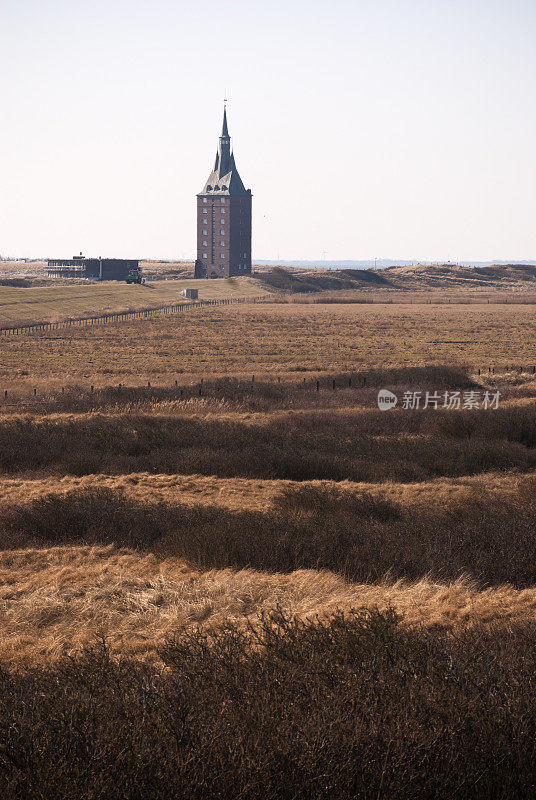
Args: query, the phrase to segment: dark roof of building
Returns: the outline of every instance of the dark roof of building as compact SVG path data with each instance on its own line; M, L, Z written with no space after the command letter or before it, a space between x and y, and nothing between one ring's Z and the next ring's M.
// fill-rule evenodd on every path
M226 108L224 108L222 131L219 141L214 167L201 193L202 194L235 195L242 195L249 194L249 190L246 190L236 167L234 156L230 146L230 140L227 121Z

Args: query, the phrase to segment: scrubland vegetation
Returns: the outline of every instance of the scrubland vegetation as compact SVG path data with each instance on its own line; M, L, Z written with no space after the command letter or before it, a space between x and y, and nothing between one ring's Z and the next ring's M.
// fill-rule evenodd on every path
M155 320L2 342L2 376L8 391L0 420L0 779L6 798L224 798L529 798L534 788L536 560L536 375L533 370L535 338L531 307L268 305L197 312L180 320ZM396 392L500 392L499 409L377 409L378 389Z
M166 672L131 661L113 659L102 645L46 668L0 674L3 701L2 760L8 767L4 790L11 796L30 798L54 797L262 798L449 798L532 797L534 773L536 711L531 687L535 668L535 628L493 631L474 630L454 638L438 631L407 631L392 612L367 611L334 615L328 622L301 622L274 611L245 632L232 625L211 634L198 631L166 641L160 649Z

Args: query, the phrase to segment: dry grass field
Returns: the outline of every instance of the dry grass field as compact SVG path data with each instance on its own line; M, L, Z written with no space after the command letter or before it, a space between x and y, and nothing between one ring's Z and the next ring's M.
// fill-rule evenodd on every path
M467 366L472 369L518 365L528 367L536 361L536 307L521 305L304 305L265 303L255 305L202 309L186 315L78 329L67 329L1 340L0 388L37 387L41 389L70 385L140 385L150 380L156 384L171 385L177 378L188 383L203 377L228 376L251 378L251 374L292 379L378 367L436 364Z
M270 302L191 311L188 315L13 337L0 344L0 438L0 768L9 797L191 797L294 798L531 797L536 719L532 687L536 633L536 341L533 305L303 303ZM439 408L403 409L404 392L439 393ZM463 408L465 397L499 391L499 408ZM398 394L397 408L383 413L376 405L380 387ZM459 392L460 408L442 408L444 395Z
M231 278L223 281L198 280L188 279L150 282L140 285L130 285L119 282L90 283L84 282L70 283L66 280L45 285L23 287L11 286L0 286L0 328L42 322L54 322L72 319L79 319L112 313L159 307L181 302L181 290L194 287L199 290L199 299L219 299L233 297L253 297L266 293L252 278Z

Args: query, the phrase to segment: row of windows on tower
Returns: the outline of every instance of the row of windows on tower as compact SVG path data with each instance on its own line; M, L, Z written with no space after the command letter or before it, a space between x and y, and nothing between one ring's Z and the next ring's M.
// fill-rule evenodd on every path
M220 209L220 212L222 215L226 213L226 210L224 209ZM203 214L207 214L208 213L207 209L203 209ZM223 220L222 221L223 223Z
M205 196L203 199L203 204L207 204L208 202L207 198ZM225 204L226 200L223 198L220 199L220 204Z

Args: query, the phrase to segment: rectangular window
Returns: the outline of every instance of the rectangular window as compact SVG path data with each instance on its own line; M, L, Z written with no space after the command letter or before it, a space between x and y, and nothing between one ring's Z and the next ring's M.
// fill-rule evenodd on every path
M223 254L220 254L220 258L223 259L225 259L225 254L221 253Z
M220 221L221 224L225 224L225 219L223 218L221 218Z
M223 198L221 198L220 201L221 204L225 204L225 199Z
M203 253L203 258L205 259L207 258L207 254L205 253Z
M203 241L203 246L207 246L207 241Z
M225 242L224 240L220 240L220 246L225 246Z
M204 198L203 199L203 203L206 204L208 203L206 202L208 202L206 197Z
M224 235L225 234L225 230L220 230L220 235Z
M220 210L221 212L221 214L225 214L226 213L226 209L224 208Z
M203 209L203 214L207 214L208 213L207 209Z

